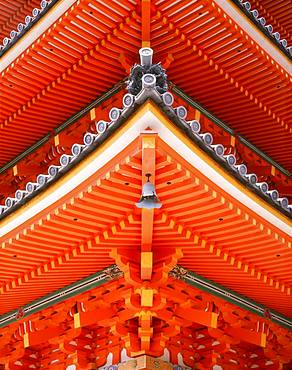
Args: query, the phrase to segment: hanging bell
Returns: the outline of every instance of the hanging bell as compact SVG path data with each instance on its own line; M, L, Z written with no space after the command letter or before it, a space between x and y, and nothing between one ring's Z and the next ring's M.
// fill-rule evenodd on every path
M155 186L149 180L150 174L146 174L147 178L148 176L148 181L143 185L141 198L140 199L138 203L135 205L139 208L152 209L157 208L161 208L162 204L160 202L155 190Z

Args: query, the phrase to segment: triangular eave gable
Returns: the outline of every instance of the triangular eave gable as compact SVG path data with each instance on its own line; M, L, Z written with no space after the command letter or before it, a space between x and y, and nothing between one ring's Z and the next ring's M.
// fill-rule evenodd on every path
M3 236L39 213L59 199L65 196L79 186L91 176L100 168L121 152L147 128L157 132L158 136L194 167L229 194L251 210L285 233L291 236L291 229L289 221L289 210L278 206L256 188L250 184L223 160L214 154L214 151L200 140L199 136L193 134L191 128L176 116L173 109L166 106L157 98L157 93L153 95L148 91L144 91L138 100L138 104L126 109L118 121L109 126L107 130L97 138L93 145L86 147L84 151L66 166L58 169L57 175L52 177L44 186L37 186L35 190L13 206L0 216L0 220L10 215L7 219L2 221L2 226L0 230L0 236Z

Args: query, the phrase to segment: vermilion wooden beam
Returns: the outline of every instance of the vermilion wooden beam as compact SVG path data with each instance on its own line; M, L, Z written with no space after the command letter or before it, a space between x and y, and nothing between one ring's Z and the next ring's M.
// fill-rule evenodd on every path
M153 261L152 245L153 229L154 209L146 209L142 208L141 241L141 280L150 280L152 275ZM142 184L146 183L146 174L151 174L150 181L155 185L155 161L156 133L150 131L143 134L142 137Z
M176 315L177 315L183 318L197 323L201 325L204 325L208 327L215 328L217 327L217 324L218 314L217 314L213 312L208 312L191 308L180 308L180 307L175 310Z
M141 6L142 4L142 47L150 47L150 32L151 12L151 0L142 0Z
M153 222L154 210L152 209L142 209L142 229L141 231L142 235L141 239L142 243L142 252L149 251L151 251L152 240L153 234Z
M54 337L60 336L63 332L63 328L56 326L51 326L53 327L49 327L44 330L29 332L25 333L23 338L24 342L24 348L29 348L27 347L38 345L46 342L50 339Z
M265 347L266 347L266 334L262 332L258 332L249 330L244 328L238 328L230 327L226 332L239 340L241 340L258 346Z
M81 312L74 314L74 327L77 328L94 324L97 324L104 320L108 320L114 315L114 311L110 308L99 308L93 311Z

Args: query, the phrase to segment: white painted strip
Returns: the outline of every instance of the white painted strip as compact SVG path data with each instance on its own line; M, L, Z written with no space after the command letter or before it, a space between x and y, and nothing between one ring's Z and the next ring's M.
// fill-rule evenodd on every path
M21 213L14 219L9 222L0 229L0 236L3 236L19 226L58 200L65 196L71 191L81 184L105 165L130 144L148 127L157 132L160 137L164 141L188 162L226 192L250 209L262 217L288 235L292 235L292 231L290 226L275 215L252 199L238 188L229 182L224 176L220 174L185 144L171 131L151 112L148 111L140 118L121 136L110 146L105 149L102 153L96 157L76 174L68 181L62 184L40 201Z
M37 23L33 25L31 29L27 32L6 52L1 59L0 66L0 73L6 68L14 61L35 41L59 18L78 0L59 0L57 4L52 7L45 15L41 17Z
M287 72L291 74L292 69L291 67L291 63L288 57L284 55L282 51L270 40L265 36L261 30L257 28L257 26L253 24L251 20L247 18L245 14L234 4L230 1L222 0L214 0L214 2L218 4L225 13L229 16L264 50Z

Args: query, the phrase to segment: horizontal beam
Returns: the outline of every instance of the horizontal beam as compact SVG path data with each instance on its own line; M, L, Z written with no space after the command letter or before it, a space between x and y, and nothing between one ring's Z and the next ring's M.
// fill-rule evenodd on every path
M79 328L86 326L93 325L95 324L101 326L101 321L105 320L107 321L115 315L115 311L113 309L109 308L99 308L93 311L79 312L75 314L74 315L74 328L78 329Z
M60 327L54 326L39 331L29 332L25 333L23 338L24 344L24 348L28 348L32 346L40 345L40 344L48 342L49 339L62 335L64 331L65 330Z
M186 320L188 320L196 323L202 325L212 328L217 328L217 324L218 314L211 312L204 311L186 307L180 307L175 310L175 314L180 317Z
M266 347L266 334L262 332L257 332L242 328L235 328L231 327L227 329L226 328L227 333L238 339L249 343L252 344L263 347L263 348Z

